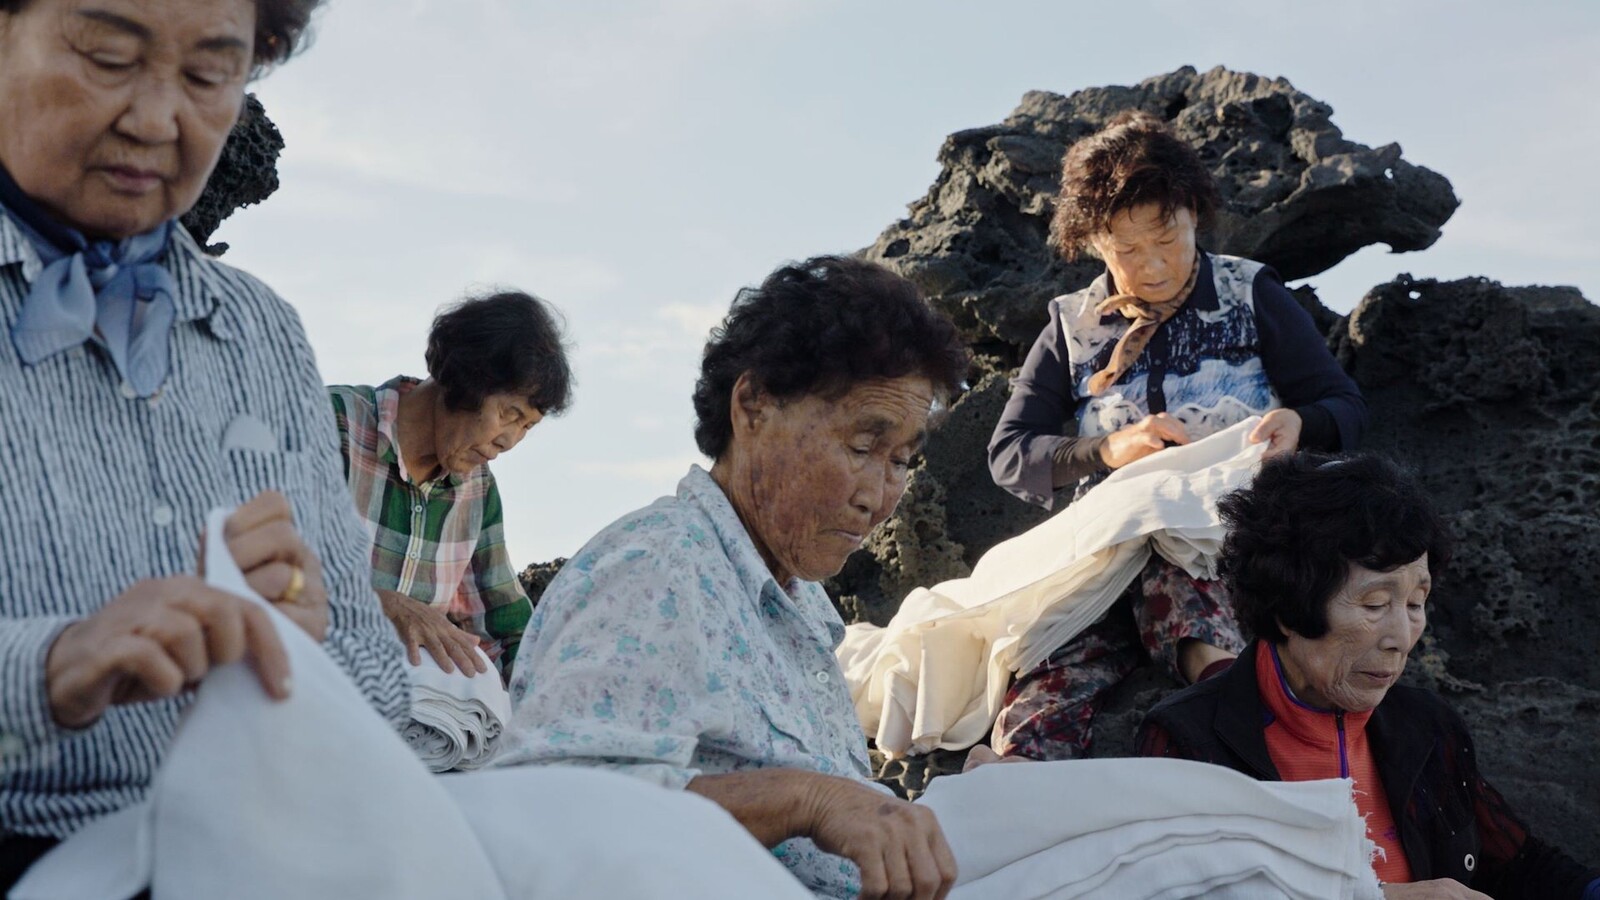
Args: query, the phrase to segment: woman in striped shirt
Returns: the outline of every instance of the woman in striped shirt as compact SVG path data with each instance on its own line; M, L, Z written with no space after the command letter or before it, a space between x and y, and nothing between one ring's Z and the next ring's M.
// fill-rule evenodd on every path
M174 220L197 201L241 108L249 78L291 55L317 0L0 0L0 366L0 663L0 894L57 840L143 796L198 681L212 668L248 657L269 696L281 698L292 688L282 647L264 614L199 578L198 539L208 509L234 505L224 538L252 587L325 647L387 718L402 720L409 704L399 645L372 592L364 530L343 488L337 437L309 345L294 311L256 280L210 259Z

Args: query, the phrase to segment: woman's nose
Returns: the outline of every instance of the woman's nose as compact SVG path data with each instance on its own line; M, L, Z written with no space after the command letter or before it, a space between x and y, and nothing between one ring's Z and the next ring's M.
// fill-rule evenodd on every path
M1389 614L1385 615L1381 625L1380 648L1386 650L1396 650L1403 653L1409 652L1411 646L1420 635L1420 629L1416 628L1412 622L1405 604L1397 603L1392 605Z
M858 479L856 491L852 498L852 503L869 514L875 524L887 518L897 506L907 486L904 471L889 459L880 464L865 467Z
M117 121L117 129L125 136L142 144L159 144L175 142L179 137L178 110L181 100L181 89L172 79L148 74L137 79L133 86L127 107Z

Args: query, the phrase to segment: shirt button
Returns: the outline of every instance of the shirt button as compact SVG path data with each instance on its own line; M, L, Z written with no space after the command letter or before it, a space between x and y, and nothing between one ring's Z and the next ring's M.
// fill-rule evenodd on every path
M123 380L119 387L119 391L124 398L129 399L133 399L137 397L137 393L129 381Z
M424 509L423 505L419 504L413 507L413 512L418 513L423 513Z
M1467 854L1464 859L1464 866L1467 872L1472 873L1476 867L1476 861L1474 855L1470 854Z
M414 551L416 550L410 552L409 556L413 559L420 559L420 551Z
M819 684L826 685L830 683L831 677L827 671L819 671L814 675Z
M172 524L175 519L175 514L173 509L167 505L163 504L157 506L152 510L151 519L155 525L164 527Z

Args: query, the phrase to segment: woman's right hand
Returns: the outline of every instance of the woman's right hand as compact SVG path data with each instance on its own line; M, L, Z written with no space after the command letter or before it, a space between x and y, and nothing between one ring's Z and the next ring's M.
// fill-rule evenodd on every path
M443 613L420 601L398 592L379 589L378 593L384 614L393 624L406 648L411 665L415 666L421 663L420 648L425 647L444 672L453 673L457 667L469 677L487 672L488 668L480 654L475 651L479 645L478 638L455 625Z
M933 811L886 794L864 784L845 778L818 779L810 798L807 833L820 849L855 861L861 870L861 899L912 898L916 900L941 900L946 897L958 876L957 865Z
M266 611L252 602L209 587L199 577L179 576L138 582L90 616L66 627L51 645L46 658L46 687L54 722L66 728L84 728L98 720L109 706L173 697L197 683L209 670L248 657L268 695L277 701L288 697L290 672L287 654Z
M1493 900L1487 895L1473 890L1452 879L1436 879L1423 882L1404 884L1386 884L1381 887L1386 900Z
M1179 444L1189 444L1189 438L1182 422L1164 412L1149 416L1107 435L1100 449L1101 460L1112 469L1117 469L1150 455L1164 448L1168 442Z

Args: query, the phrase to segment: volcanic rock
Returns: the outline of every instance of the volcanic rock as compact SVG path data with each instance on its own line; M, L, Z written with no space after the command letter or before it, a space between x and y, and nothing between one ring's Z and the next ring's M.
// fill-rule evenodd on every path
M567 561L567 558L558 558L550 562L530 564L519 575L519 581L535 608L547 587Z
M254 94L248 94L242 114L227 138L219 160L195 206L180 218L180 222L211 256L219 256L228 249L226 243L206 245L210 238L225 219L238 209L264 201L280 186L275 164L285 144L282 136Z
M1289 81L1216 68L1203 74L1187 67L1128 87L1091 88L1069 96L1031 91L1004 123L951 134L938 154L943 169L925 197L911 205L909 215L884 231L865 256L887 264L918 284L934 305L953 317L973 345L1016 366L1045 323L1045 300L1081 288L1101 272L1099 261L1064 262L1048 245L1049 223L1064 151L1124 110L1140 109L1165 118L1213 170L1224 203L1214 232L1200 236L1207 249L1269 262L1288 280L1320 273L1364 246L1383 242L1397 252L1427 248L1459 204L1446 178L1403 159L1398 144L1372 148L1346 140L1330 120L1331 107L1293 88Z

